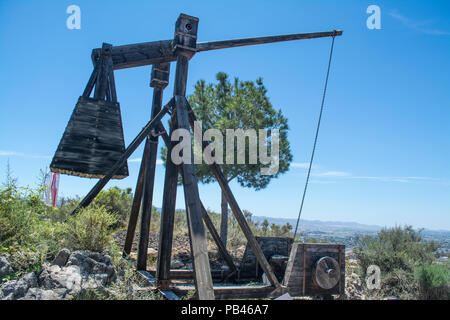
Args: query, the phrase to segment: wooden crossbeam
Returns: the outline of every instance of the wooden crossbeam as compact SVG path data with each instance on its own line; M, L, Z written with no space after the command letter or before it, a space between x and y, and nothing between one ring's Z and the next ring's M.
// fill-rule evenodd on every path
M116 46L112 47L112 59L115 70L120 69L129 68L176 61L177 57L174 51L174 44L173 40L165 40L161 41L155 41L128 45ZM195 52L201 52L229 48L288 41L319 38L335 36L341 36L343 32L339 30L334 31L309 33L303 33L284 35L238 39L208 42L197 43ZM101 53L101 48L93 49L92 56L92 60L95 61Z
M267 298L274 291L274 287L270 286L260 285L253 286L214 286L214 292L216 299L220 300L241 299L248 299ZM194 290L194 287L191 285L179 285L171 288L174 293L179 296L183 296Z

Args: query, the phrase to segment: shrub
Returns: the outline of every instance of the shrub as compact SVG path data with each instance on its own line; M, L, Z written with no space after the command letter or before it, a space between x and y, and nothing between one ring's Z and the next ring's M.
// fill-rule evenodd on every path
M92 205L97 207L102 206L111 214L115 217L116 221L112 227L115 228L119 228L123 227L127 224L129 215L130 214L133 198L131 188L123 189L116 187L112 187L107 190L102 190L97 196L94 201Z
M117 222L116 218L103 207L91 206L92 207L82 209L76 214L68 218L66 225L66 246L75 250L88 250L100 252L104 250L112 241L112 232L110 227Z
M450 292L449 288L450 284L450 273L449 266L442 264L428 264L423 266L416 268L415 273L415 277L418 283L419 287L419 294L421 299L432 300L446 300L450 299Z
M369 265L378 265L382 271L388 273L398 269L406 270L412 272L416 266L431 263L434 259L433 253L439 246L433 241L427 242L421 237L420 232L416 231L410 226L405 226L404 228L398 227L387 229L383 229L375 236L356 237L357 245L355 252L359 260L361 266L365 271Z
M17 247L24 246L28 248L33 247L44 247L53 251L57 250L61 234L61 225L52 222L49 216L54 215L57 210L44 204L40 199L38 193L32 190L25 188L19 188L14 185L10 185L5 188L0 190L0 244L2 248Z
M377 297L393 296L402 299L418 298L418 284L415 280L414 271L417 267L432 263L434 259L433 253L439 246L433 241L428 242L423 239L419 231L415 231L411 226L405 226L404 228L398 227L387 229L383 229L375 236L357 237L357 246L354 251L358 259L363 275L370 265L376 265L380 268L382 273L381 284L381 290L377 291L370 291L370 294Z

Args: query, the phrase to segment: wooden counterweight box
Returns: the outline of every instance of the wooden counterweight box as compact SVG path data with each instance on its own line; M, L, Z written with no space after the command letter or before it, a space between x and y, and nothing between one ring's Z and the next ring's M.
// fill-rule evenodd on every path
M283 283L291 296L313 296L339 294L343 294L345 289L345 246L340 244L294 243L286 269Z

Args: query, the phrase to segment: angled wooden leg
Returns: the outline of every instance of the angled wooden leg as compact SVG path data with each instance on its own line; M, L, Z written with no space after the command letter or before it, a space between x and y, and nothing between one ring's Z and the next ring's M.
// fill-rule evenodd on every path
M214 240L218 248L220 253L224 259L229 268L231 273L236 273L237 269L233 261L221 239L210 218L207 212L202 203L199 204L201 204L202 214L203 219L207 228Z
M131 253L132 245L133 241L138 218L141 205L144 186L145 169L146 159L150 143L148 137L144 149L143 156L141 161L139 173L134 195L128 226L127 231L123 252L123 256L127 256Z
M214 299L214 293L207 249L207 244L205 231L202 219L202 210L199 196L197 180L195 173L195 167L193 163L193 156L191 151L191 159L190 163L181 163L187 214L191 239L193 262L194 268L196 289L200 300L210 300ZM178 124L178 128L189 130L189 125L188 114L186 106L186 100L184 96L176 96L176 115Z
M190 163L181 163L183 182L188 222L191 240L191 253L193 257L194 277L197 292L199 300L210 300L214 299L214 292L208 256L206 236L202 219L202 214L197 182L193 160L192 147L191 145L191 159ZM196 53L197 27L199 19L181 14L175 25L174 52L177 56L176 72L174 86L174 91L175 107L174 114L176 118L176 128L183 129L190 131L188 112L187 110L186 89L189 59Z

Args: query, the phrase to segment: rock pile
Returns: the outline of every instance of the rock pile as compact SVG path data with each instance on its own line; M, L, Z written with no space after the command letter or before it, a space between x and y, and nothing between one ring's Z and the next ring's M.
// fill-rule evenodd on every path
M367 298L364 290L363 281L357 273L355 273L358 264L355 259L349 259L347 266L346 278L345 293L345 300L366 300Z
M83 251L75 251L71 253L66 249L62 249L52 263L45 263L40 272L31 272L19 279L6 281L0 288L0 299L5 300L14 300L18 299L25 300L64 300L71 299L79 294L84 290L94 288L104 287L112 283L117 278L115 270L110 257L97 252ZM6 257L0 257L0 276L6 272L11 273L12 268L9 264Z

